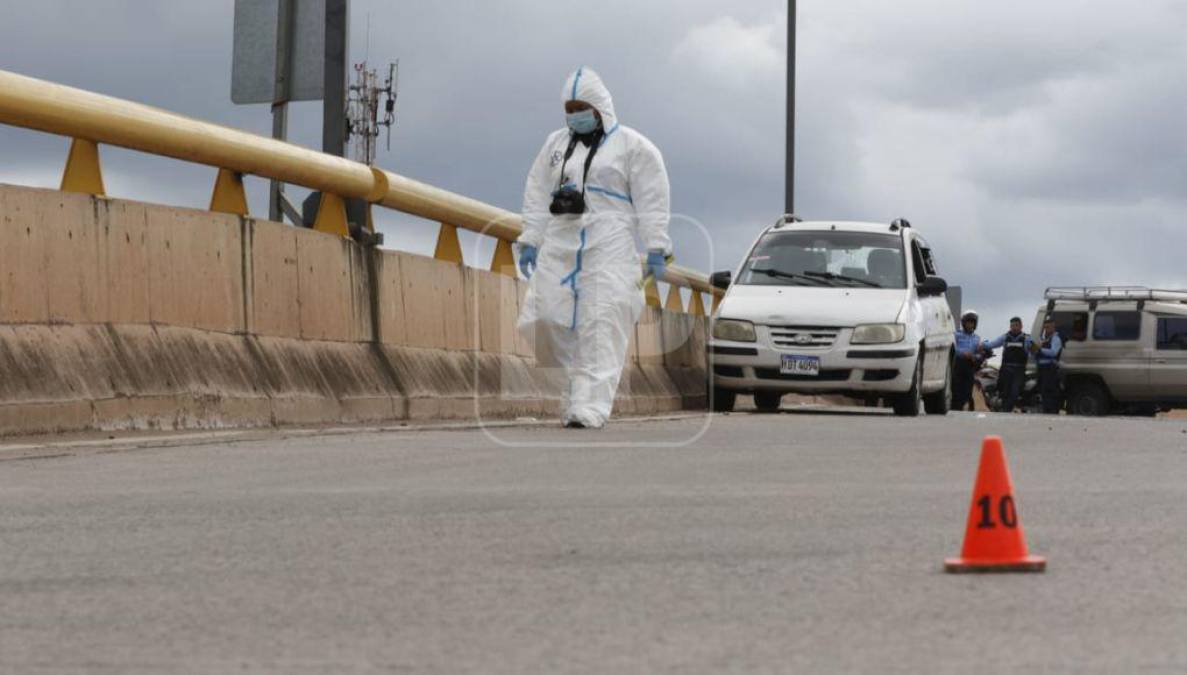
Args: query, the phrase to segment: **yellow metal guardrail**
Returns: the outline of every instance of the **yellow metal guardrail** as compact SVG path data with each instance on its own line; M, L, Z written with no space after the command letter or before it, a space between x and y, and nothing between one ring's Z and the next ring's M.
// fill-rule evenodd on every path
M394 173L266 137L198 120L149 106L0 70L0 122L73 138L60 189L105 196L97 145L113 145L218 168L210 210L243 215L249 214L241 176L249 174L321 191L322 199L314 229L348 236L344 199L360 199L441 223L435 258L463 263L456 229L460 227L498 239L491 270L515 276L515 263L511 245L523 230L520 215ZM664 279L671 285L664 308L680 312L684 309L678 287L691 288L690 314L705 314L700 293L709 292L716 302L722 291L711 286L706 275L675 265L669 267ZM648 304L660 306L659 296L654 284L648 286Z

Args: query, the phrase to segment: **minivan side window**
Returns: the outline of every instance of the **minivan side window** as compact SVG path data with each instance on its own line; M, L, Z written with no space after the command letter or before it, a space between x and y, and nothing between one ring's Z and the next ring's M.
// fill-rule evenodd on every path
M924 261L925 270L929 277L937 275L937 268L935 263L933 254L931 249L927 247L921 247L920 251Z
M920 283L924 282L928 276L933 276L937 275L937 270L932 252L926 241L917 237L912 242L912 252L916 281Z
M1158 333L1157 350L1187 350L1187 318L1159 318L1157 322Z
M1051 315L1055 322L1057 332L1065 341L1081 342L1087 339L1088 316L1087 312L1053 312Z
M1093 323L1093 339L1099 341L1130 341L1140 339L1141 313L1136 311L1097 311Z

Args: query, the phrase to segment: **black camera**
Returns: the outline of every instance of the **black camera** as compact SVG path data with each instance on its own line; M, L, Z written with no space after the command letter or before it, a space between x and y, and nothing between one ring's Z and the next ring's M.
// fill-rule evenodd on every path
M554 215L580 215L584 213L586 208L584 193L571 187L566 186L557 190L552 193L552 201L550 205L550 212Z

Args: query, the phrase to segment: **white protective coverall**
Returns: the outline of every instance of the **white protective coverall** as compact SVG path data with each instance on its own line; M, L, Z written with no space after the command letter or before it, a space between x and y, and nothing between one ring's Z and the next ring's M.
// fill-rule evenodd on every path
M635 241L636 234L644 249L671 253L669 181L661 154L641 133L618 123L610 94L595 71L583 67L568 76L561 99L587 102L600 113L604 135L589 170L587 183L583 182L583 171L589 148L579 141L566 163L563 158L571 140L568 127L549 134L527 177L523 207L524 230L518 241L538 248L537 270L530 279L518 326L534 342L539 365L563 368L568 381L563 416L565 422L576 421L588 427L601 427L608 420L627 355L630 338L643 306L642 271ZM586 207L585 214L553 216L549 210L553 193L562 183L562 164L565 182L584 192Z

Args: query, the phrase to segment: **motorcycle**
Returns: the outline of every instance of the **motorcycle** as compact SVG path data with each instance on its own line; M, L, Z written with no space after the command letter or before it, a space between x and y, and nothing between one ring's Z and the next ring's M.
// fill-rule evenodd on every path
M998 389L999 368L986 364L975 375L976 386L981 390L987 405L991 411L1001 411L1002 403L1002 394ZM1041 400L1037 377L1037 373L1031 371L1026 374L1022 390L1016 403L1016 408L1025 413L1040 413L1042 409Z

